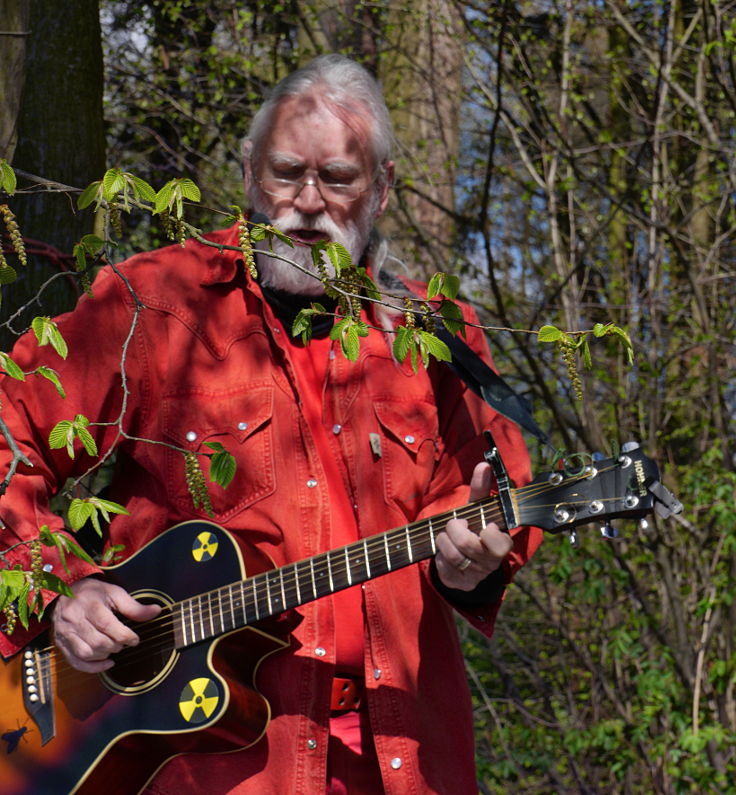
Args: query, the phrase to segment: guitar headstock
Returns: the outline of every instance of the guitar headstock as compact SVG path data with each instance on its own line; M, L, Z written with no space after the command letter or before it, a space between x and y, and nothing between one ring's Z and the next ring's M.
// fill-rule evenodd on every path
M661 485L657 464L644 455L637 443L626 443L619 458L595 461L574 471L562 471L543 474L526 486L515 490L518 523L537 526L555 534L579 525L594 522L605 524L612 519L621 517L635 519L641 518L655 510L663 517L682 510L682 505Z

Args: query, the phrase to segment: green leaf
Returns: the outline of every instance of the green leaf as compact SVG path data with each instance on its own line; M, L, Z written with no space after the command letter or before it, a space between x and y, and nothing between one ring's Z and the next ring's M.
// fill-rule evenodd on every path
M318 303L314 303L311 307L300 310L294 320L292 325L291 334L295 337L301 335L302 341L306 344L312 339L312 319L314 315L321 314L325 314L326 310L322 304Z
M382 294L373 279L366 273L364 268L359 268L361 281L366 296L371 299L379 301L382 300Z
M0 159L0 188L9 195L13 195L17 186L17 181L15 173L13 169L5 159Z
M460 286L460 279L456 275L439 272L432 276L428 284L427 295L428 299L440 296L443 296L451 300L456 298L458 294Z
M437 359L443 361L451 361L452 358L450 350L446 343L431 333L420 329L419 334L421 347ZM425 367L427 362L425 358Z
M466 328L461 309L457 304L450 300L443 300L439 307L439 312L442 318L443 324L451 334L455 334L459 332L463 337L466 337Z
M38 316L32 320L31 325L40 346L50 344L59 355L65 360L68 353L68 347L55 322L48 317L42 316Z
M77 200L77 207L80 209L84 209L90 205L93 201L97 201L97 208L102 200L102 182L99 180L93 182L84 189Z
M336 274L339 274L343 268L350 268L352 265L352 259L348 251L342 244L335 242L328 242L325 248L327 254L335 269Z
M71 574L66 561L66 556L70 553L91 565L95 565L93 560L85 550L71 538L66 534L60 531L51 531L47 525L43 525L40 529L39 536L42 543L47 546L56 548L59 554L62 565L67 574Z
M50 572L46 572L44 571L38 581L38 585L41 587L59 594L71 597L73 596L73 591L67 583L59 577ZM39 612L39 617L41 617L43 613L43 608Z
M144 180L136 176L129 174L128 176L132 184L134 194L136 198L151 202L155 202L156 193L152 186Z
M0 285L10 284L15 282L17 279L17 273L15 269L11 266L6 263L0 268Z
M539 342L555 342L562 339L564 335L562 331L556 327L551 325L545 325L540 328L538 334Z
M67 516L70 525L73 530L80 530L87 521L91 521L98 535L102 535L98 513L102 515L106 522L110 522L110 513L128 515L129 513L125 507L117 503L94 496L87 498L75 498L70 504Z
M74 530L80 530L92 516L96 513L96 509L87 500L76 498L72 500L67 513L67 517L70 527Z
M233 480L237 468L236 461L233 455L227 451L221 443L216 442L214 443L205 443L205 446L210 448L215 451L211 457L209 477L212 482L216 483L222 487L227 488Z
M58 374L55 370L47 366L40 366L36 369L35 373L47 379L53 383L60 397L65 398L66 396Z
M117 196L117 194L125 189L126 183L122 170L118 168L112 168L107 171L103 177L102 183L103 189L102 193L105 200L109 202L113 201Z
M11 359L9 355L3 352L0 352L0 368L9 376L17 380L24 381L25 379L25 375L21 368Z
M74 452L73 448L74 434L72 421L64 420L57 423L51 431L49 435L49 445L51 449L60 449L66 446L70 458L74 458Z
M172 182L168 182L156 193L154 201L154 209L156 214L164 212L169 208L174 192L174 187Z
M360 347L360 342L359 338L367 336L369 332L368 326L364 322L356 320L352 318L344 318L334 325L330 332L330 338L334 340L339 340L341 345L342 351L346 358L351 361L356 361L359 355Z
M64 420L57 423L51 431L49 437L49 446L53 449L59 449L66 447L69 458L74 458L74 439L78 437L89 455L97 455L96 443L87 429L89 421L84 415L78 414L73 421Z
M183 197L191 201L199 202L201 199L201 193L198 187L191 179L183 178L180 182L181 193Z
M584 336L581 341L580 345L582 358L584 366L588 369L592 369L592 359L589 344L586 336Z
M85 450L90 456L97 456L98 452L96 444L92 436L86 428L77 426L76 428L78 437L82 443Z
M18 595L16 604L18 612L18 617L24 628L28 629L29 625L30 611L28 601L30 593L30 585L26 582Z
M396 334L392 348L395 357L398 361L403 363L412 345L416 343L413 336L413 332L405 326L399 326L396 330Z

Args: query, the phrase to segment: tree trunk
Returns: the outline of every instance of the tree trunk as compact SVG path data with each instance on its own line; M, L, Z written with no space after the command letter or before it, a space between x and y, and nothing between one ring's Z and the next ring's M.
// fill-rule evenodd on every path
M30 4L25 59L25 76L17 129L17 140L12 163L13 167L54 182L82 189L93 180L101 178L105 167L105 144L102 106L103 70L98 0L79 0L71 4L63 0L33 0ZM30 180L20 179L19 186L32 191L14 196L11 205L24 236L49 244L64 254L70 254L75 243L93 228L93 216L88 212L75 212L76 194L70 191L49 192ZM9 317L13 307L25 306L51 276L59 272L60 262L38 256L29 258L28 268L20 269L18 281L4 288L3 315ZM15 331L24 330L32 316L40 314L53 315L72 308L77 296L76 284L68 280L55 280L13 325ZM4 348L10 340L7 335L1 341Z

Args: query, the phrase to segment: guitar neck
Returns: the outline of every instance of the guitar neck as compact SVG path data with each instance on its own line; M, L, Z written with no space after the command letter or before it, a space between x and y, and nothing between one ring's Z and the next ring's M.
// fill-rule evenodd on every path
M462 508L421 520L279 568L270 570L246 579L185 600L172 606L176 647L183 648L280 614L287 610L416 563L434 555L436 536L451 518L466 518L471 529L478 532L490 522L504 526L498 498L494 496L471 503Z

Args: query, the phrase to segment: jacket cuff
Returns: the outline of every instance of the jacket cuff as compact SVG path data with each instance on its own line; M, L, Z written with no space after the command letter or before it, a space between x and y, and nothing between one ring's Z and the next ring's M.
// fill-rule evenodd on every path
M442 583L437 572L436 563L432 558L430 565L430 575L433 586L442 597L454 607L463 610L475 610L497 604L501 601L507 584L507 578L503 564L482 581L473 589L469 591L458 589L450 588Z

